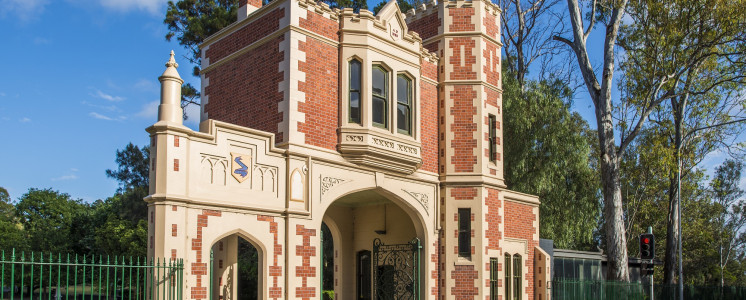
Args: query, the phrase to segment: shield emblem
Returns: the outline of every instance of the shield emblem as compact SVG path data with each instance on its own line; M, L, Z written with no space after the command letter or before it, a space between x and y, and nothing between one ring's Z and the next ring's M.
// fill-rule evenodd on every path
M231 173L234 178L240 183L249 178L250 178L251 172L250 166L251 164L251 155L247 154L235 153L231 152L232 159L231 160Z

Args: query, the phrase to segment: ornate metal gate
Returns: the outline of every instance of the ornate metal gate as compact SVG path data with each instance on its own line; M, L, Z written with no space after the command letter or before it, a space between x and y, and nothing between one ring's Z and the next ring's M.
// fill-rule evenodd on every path
M420 282L419 269L420 271L420 250L421 248L419 239L415 238L410 243L404 244L385 245L378 239L374 239L373 252L373 278L374 286L373 291L375 300L419 300Z

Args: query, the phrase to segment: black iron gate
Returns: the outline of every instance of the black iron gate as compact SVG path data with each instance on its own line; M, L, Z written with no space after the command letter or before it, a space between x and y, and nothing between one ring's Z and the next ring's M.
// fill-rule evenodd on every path
M375 300L419 300L420 282L419 269L420 271L420 250L421 248L419 239L415 238L410 243L404 244L385 245L378 239L374 239L373 252L373 277L374 286L373 291Z

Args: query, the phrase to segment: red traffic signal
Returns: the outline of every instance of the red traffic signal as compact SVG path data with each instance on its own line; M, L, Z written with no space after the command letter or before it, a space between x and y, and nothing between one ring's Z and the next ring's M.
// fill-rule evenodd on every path
M644 260L649 259L653 259L655 255L654 248L654 235L650 233L640 234L640 258Z

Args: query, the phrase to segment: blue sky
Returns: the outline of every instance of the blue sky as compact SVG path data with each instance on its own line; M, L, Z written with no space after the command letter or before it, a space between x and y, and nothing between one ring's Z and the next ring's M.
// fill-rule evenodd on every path
M87 201L106 198L115 192L118 184L105 176L105 169L116 169L115 152L130 142L140 146L148 143L148 136L144 129L155 121L159 94L158 76L162 73L170 50L176 51L182 77L197 87L200 82L190 74L191 66L183 57L187 52L175 42L165 42L166 27L162 22L166 7L166 0L0 0L0 37L5 43L0 49L3 65L0 82L0 185L8 189L14 200L31 188L52 188ZM575 107L587 118L593 118L592 111L585 89L579 89ZM187 113L192 117L184 124L195 129L199 118L196 108ZM705 165L718 164L723 158L713 156ZM595 44L602 38L594 34L589 42ZM369 2L371 8L379 1Z
M182 56L186 53L177 43L165 41L166 28L162 22L166 6L163 0L0 0L0 37L5 43L0 49L4 69L0 78L0 134L3 144L0 150L0 185L6 188L15 200L31 187L42 188L50 187L88 202L113 195L118 184L105 176L105 169L116 169L115 152L130 142L140 145L148 144L148 136L144 129L155 121L159 96L158 77L163 71L171 49L176 51L182 77L198 87L199 81L190 75L190 66ZM199 118L197 112L192 111L188 126L195 128Z

